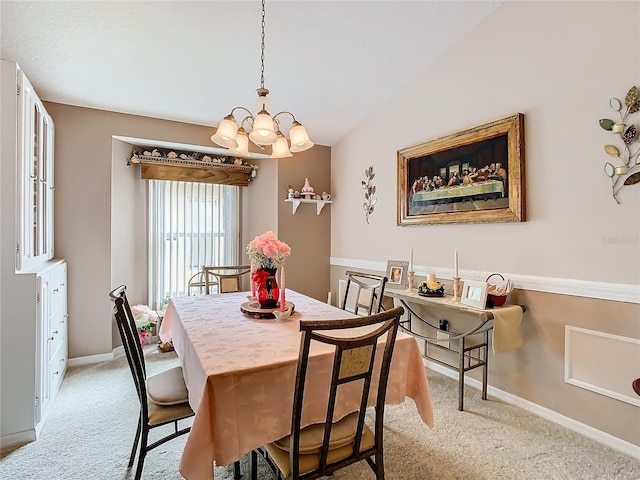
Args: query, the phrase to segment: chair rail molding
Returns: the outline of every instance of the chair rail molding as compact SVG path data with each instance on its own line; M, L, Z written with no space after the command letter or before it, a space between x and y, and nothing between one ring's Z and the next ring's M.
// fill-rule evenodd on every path
M518 289L549 293L623 302L640 304L640 285L609 283L550 277L533 276L503 272L503 274L515 282ZM386 271L386 261L374 261L336 257L331 256L329 265L334 266L379 271ZM454 274L453 269L418 265L414 266L415 276L425 276L429 273L435 273L439 278L452 279ZM466 270L460 270L460 276L472 280L484 281L491 272L486 272Z

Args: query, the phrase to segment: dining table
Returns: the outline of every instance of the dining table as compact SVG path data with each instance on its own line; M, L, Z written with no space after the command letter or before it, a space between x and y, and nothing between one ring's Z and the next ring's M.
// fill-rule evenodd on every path
M172 341L182 367L191 407L196 414L181 457L179 471L186 480L214 479L214 466L229 465L258 447L290 434L294 386L301 338L299 320L318 320L351 318L355 315L287 288L286 299L295 308L285 323L272 318L262 319L241 312L241 305L247 305L249 292L179 297L171 299L159 332L162 342ZM401 404L408 396L414 400L417 413L426 426L433 427L433 413L428 381L418 343L413 336L399 331L395 343L386 395L386 404ZM303 426L324 422L330 380L331 356L324 346L319 345L310 353L309 376L304 407ZM357 393L345 391L339 399L334 418L338 419L358 409ZM376 399L372 393L370 404Z

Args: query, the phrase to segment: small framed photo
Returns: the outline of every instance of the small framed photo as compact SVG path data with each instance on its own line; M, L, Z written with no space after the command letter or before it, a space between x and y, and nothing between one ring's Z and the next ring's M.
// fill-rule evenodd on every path
M475 308L482 309L486 308L487 293L488 283L483 281L464 280L464 283L461 298L461 303Z
M386 288L398 289L402 288L406 288L408 275L408 271L409 261L402 261L388 260L387 265L386 275L388 279L387 283Z

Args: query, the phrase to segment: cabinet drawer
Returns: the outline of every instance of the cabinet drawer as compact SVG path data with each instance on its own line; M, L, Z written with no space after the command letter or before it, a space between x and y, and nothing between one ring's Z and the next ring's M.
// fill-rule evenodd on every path
M66 371L67 359L67 354L66 345L62 344L55 352L48 365L49 385L49 399L53 401L59 388L61 382Z
M57 313L58 310L66 304L67 290L66 291L67 277L67 271L65 264L51 272L50 277L50 311L52 315Z
M66 316L63 310L60 310L58 315L57 315L49 320L51 321L47 341L48 359L52 359L61 345L66 345Z

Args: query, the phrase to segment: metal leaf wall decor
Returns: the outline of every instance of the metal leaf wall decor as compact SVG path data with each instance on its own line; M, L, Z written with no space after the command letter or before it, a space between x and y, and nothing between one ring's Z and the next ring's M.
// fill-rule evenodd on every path
M365 174L366 180L362 182L362 187L365 191L364 195L365 197L365 201L363 205L363 209L365 210L365 218L368 225L369 223L369 215L373 213L377 200L374 196L376 192L376 187L370 183L375 176L372 165L369 168L365 170Z
M619 205L618 195L622 186L640 183L640 141L638 135L638 127L630 121L631 116L640 111L640 93L637 86L632 86L627 93L623 102L616 98L611 98L609 102L610 107L620 115L620 121L616 122L610 119L599 119L599 125L605 130L619 135L622 142L621 148L610 144L605 145L604 149L607 154L622 161L623 165L615 166L610 162L605 163L604 170L606 175L610 177L612 182L612 196Z

